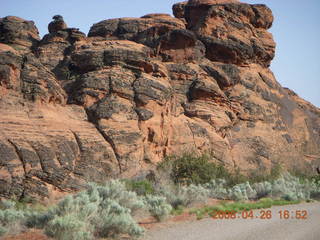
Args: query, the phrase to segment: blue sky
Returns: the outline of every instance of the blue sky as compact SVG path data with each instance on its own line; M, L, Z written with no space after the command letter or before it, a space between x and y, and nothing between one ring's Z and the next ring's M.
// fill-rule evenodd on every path
M275 17L275 21L271 30L277 43L276 59L274 59L271 67L280 83L284 86L293 90L305 99L320 107L320 7L320 0L243 0L243 2L252 3L263 3L268 5L272 10ZM63 15L66 21L70 27L76 27L86 33L93 24L102 20L119 17L139 17L148 13L171 13L171 6L178 0L119 0L115 1L109 0L92 0L88 1L74 0L56 0L52 1L42 0L1 0L0 17L11 15L18 16L35 22L42 36L47 32L47 26L53 15L58 14Z

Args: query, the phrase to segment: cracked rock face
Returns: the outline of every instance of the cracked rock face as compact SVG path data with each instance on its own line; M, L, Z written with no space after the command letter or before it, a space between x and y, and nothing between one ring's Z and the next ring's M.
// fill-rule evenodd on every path
M87 181L104 181L111 178L140 176L150 170L167 155L189 152L202 153L211 152L213 161L219 161L231 169L238 167L244 172L269 169L278 162L289 168L312 169L320 164L320 110L279 84L268 67L275 54L275 44L269 30L273 21L271 10L264 5L252 5L228 0L190 1L173 5L174 18L167 14L149 14L139 18L125 18L105 20L95 24L91 27L88 37L75 28L63 28L48 34L41 40L33 22L14 17L0 18L0 197L25 197L50 198L81 189Z

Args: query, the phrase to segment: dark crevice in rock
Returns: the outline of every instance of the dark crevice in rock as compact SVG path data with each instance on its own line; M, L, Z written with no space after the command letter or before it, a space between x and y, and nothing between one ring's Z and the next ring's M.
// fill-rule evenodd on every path
M195 139L195 135L190 124L189 120L187 120L188 124L187 124L192 134L194 145L196 151L197 149L197 147Z
M76 158L74 159L73 170L74 173L74 170L76 166L76 162L81 160L81 154L83 150L83 144L82 144L80 139L77 133L71 130L70 130L73 135L78 148L78 153L75 152L75 156Z
M22 164L24 171L25 176L27 175L25 163L23 159L23 157L19 149L19 148L12 140L8 139L8 141L14 148L18 157Z
M40 156L36 148L31 144L30 145L31 147L37 156L39 160L41 168L44 173L47 173L47 170L46 172L45 167L43 161L43 160Z
M70 130L74 137L76 141L79 151L80 155L83 150L83 146L79 137L74 131Z
M117 152L115 144L111 138L105 134L105 132L100 128L99 123L98 123L96 118L94 118L92 113L87 109L86 108L86 112L88 117L88 121L92 123L100 134L104 139L111 147L116 157L118 164L120 175L123 171L121 166L121 162L119 154Z
M116 158L118 162L119 169L120 175L123 171L121 165L120 157L118 153L117 154L116 146L112 139L108 136L107 136L103 130L101 130L101 128L95 125L96 127L96 128L101 135L105 140L112 148L116 157Z

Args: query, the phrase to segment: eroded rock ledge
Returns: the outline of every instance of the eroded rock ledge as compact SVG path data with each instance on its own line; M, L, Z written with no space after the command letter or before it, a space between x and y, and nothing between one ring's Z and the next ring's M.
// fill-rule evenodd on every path
M114 177L129 177L146 174L167 155L191 151L199 153L210 151L216 160L231 168L240 167L244 172L253 169L267 169L279 162L288 167L305 168L310 170L320 162L320 110L279 84L268 67L275 54L275 44L271 34L267 31L272 25L273 17L270 9L264 5L249 5L237 1L215 0L192 0L173 5L174 18L167 14L149 14L139 18L125 18L105 20L93 25L88 36L74 28L67 28L45 35L41 40L34 22L15 17L0 18L0 197L38 197L47 198L59 193L79 190L86 181L102 181Z

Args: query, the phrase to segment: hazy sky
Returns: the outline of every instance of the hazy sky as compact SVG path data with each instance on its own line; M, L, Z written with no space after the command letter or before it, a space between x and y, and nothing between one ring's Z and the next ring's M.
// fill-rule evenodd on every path
M280 83L284 86L293 90L305 99L320 107L320 15L320 0L243 0L243 2L252 3L265 3L272 9L275 17L275 21L271 30L277 43L276 59L274 59L271 67ZM18 16L35 22L42 36L47 32L47 26L54 14L62 14L69 27L79 27L81 31L87 33L92 24L107 19L121 17L139 17L148 13L171 13L171 6L178 0L91 0L0 0L0 17L11 15Z

